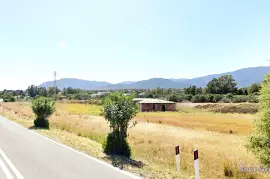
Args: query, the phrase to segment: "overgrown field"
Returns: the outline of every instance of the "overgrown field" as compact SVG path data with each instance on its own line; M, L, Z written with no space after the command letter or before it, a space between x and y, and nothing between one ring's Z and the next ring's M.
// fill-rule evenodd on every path
M134 128L130 128L128 139L132 148L132 160L128 160L117 157L110 157L103 154L101 145L105 139L109 129L108 124L99 112L100 106L84 104L71 104L57 103L57 110L51 118L51 130L42 130L32 129L54 139L107 161L148 178L176 178L176 170L174 152L174 147L179 144L181 148L181 166L184 176L181 178L189 178L194 175L193 160L193 149L197 148L199 152L201 178L226 178L224 171L232 171L225 174L227 175L231 173L235 178L269 178L270 176L262 173L244 173L239 171L239 166L260 167L259 163L251 153L248 153L245 147L246 141L246 137L253 128L252 121L256 118L256 114L224 114L208 112L204 109L182 108L179 112L151 113L139 113L135 119L138 123ZM34 117L30 107L29 103L1 103L0 113L5 115L26 127L32 127Z

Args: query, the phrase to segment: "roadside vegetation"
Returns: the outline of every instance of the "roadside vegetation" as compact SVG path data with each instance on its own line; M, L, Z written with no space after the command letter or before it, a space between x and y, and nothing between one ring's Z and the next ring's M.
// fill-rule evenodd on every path
M270 74L268 74L265 78L263 82L261 91L260 100L260 112L259 119L258 117L255 121L256 130L249 138L249 143L248 147L257 157L261 162L263 164L268 167L270 167L270 149L269 151L270 145L270 94Z
M251 152L248 152L245 147L247 134L253 130L252 122L258 117L257 114L225 114L209 112L203 109L188 107L179 108L179 112L159 112L139 113L131 122L137 121L137 125L128 130L127 140L131 148L131 159L120 157L107 155L103 153L104 149L101 145L106 142L107 134L111 131L108 122L99 114L84 114L85 106L92 106L92 104L77 104L74 111L74 104L70 103L56 102L56 112L50 117L50 130L32 129L58 141L106 161L110 162L116 166L139 174L149 178L177 178L174 154L174 147L180 144L181 150L181 166L183 175L187 178L194 175L193 161L193 157L192 153L194 148L198 148L200 155L200 168L201 178L226 178L231 175L235 178L269 178L270 176L266 173L257 173L239 172L240 166L255 167L259 167L260 163ZM31 108L31 104L27 102L18 102L14 103L1 103L0 112L5 115L28 128L32 126L35 118ZM103 108L100 105L95 107Z

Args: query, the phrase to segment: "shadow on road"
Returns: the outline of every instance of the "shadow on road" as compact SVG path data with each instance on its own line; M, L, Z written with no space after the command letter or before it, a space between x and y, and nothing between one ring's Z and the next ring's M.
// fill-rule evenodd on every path
M125 165L130 165L134 167L141 168L145 165L143 162L134 160L132 159L127 158L119 156L111 155L112 156L107 156L103 158L110 160L111 162L112 160L112 165L115 167L117 167L121 169L123 169Z

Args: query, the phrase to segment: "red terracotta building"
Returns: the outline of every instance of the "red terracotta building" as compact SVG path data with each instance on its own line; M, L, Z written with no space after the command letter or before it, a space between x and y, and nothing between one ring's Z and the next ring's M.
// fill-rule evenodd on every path
M176 111L176 103L174 102L158 99L146 98L136 98L133 100L139 104L139 108L141 112L158 111Z

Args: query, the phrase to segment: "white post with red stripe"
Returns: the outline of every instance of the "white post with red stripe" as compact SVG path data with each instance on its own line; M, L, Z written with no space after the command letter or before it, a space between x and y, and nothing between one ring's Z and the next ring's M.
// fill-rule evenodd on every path
M194 163L195 175L195 179L200 179L199 174L199 162L198 155L198 151L196 148L194 151Z
M181 175L180 166L180 149L179 145L175 147L176 161L177 171L179 177Z

